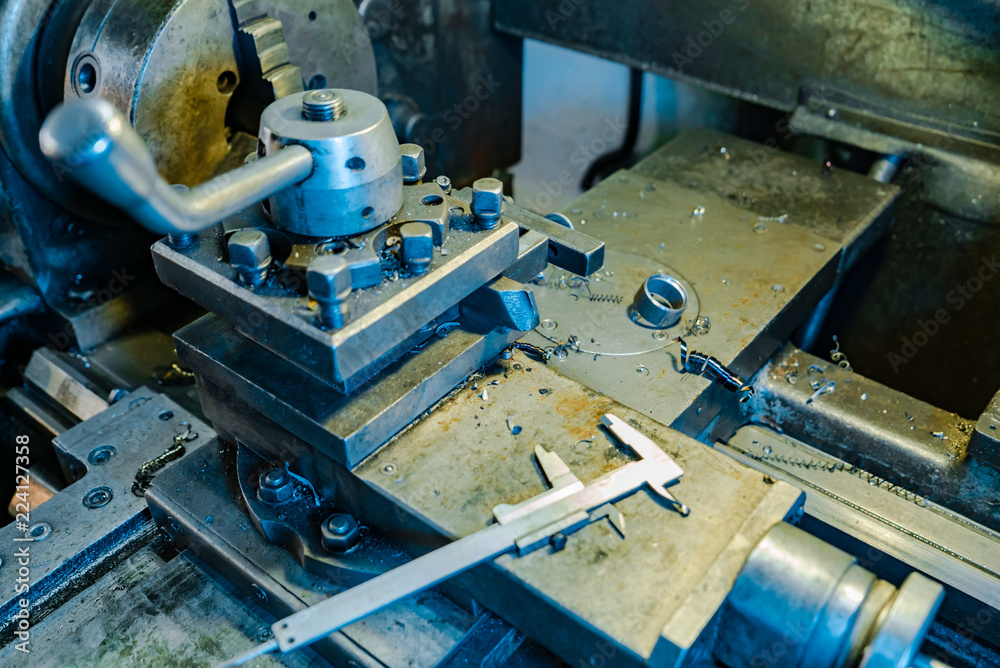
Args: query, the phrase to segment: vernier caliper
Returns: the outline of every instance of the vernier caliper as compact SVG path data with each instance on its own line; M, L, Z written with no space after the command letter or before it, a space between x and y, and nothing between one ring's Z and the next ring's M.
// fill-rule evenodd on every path
M273 639L223 664L220 668L240 665L275 650L285 653L304 647L408 596L421 592L488 560L513 551L522 556L551 543L557 550L565 544L565 536L605 517L624 538L624 517L612 504L646 487L685 517L690 511L665 489L682 478L683 470L651 440L616 416L606 413L600 421L621 441L641 457L585 485L575 476L557 454L535 445L535 455L552 489L516 505L502 504L495 507L493 513L496 523L279 621L272 625Z

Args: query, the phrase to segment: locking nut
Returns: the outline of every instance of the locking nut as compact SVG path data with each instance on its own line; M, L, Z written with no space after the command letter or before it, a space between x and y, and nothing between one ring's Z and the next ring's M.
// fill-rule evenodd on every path
M413 222L404 224L400 228L401 247L400 258L405 268L413 275L420 275L427 272L432 262L434 246L433 231L432 226L426 223Z
M320 529L323 548L330 552L337 553L344 552L354 547L360 540L360 528L355 518L351 515L338 513L329 516L322 524Z
M260 285L266 278L269 269L272 263L271 249L268 237L263 231L256 229L246 229L237 232L230 236L227 245L230 263L236 270L241 283L253 287Z
M291 476L284 469L275 467L265 471L259 476L258 496L261 501L270 505L279 505L286 502L292 498L294 490L294 484Z
M505 201L502 182L493 178L484 178L476 181L473 185L473 194L471 209L480 228L486 230L494 229L499 226L502 214L505 208Z
M403 181L407 185L419 184L427 173L425 154L424 150L421 146L414 144L409 143L400 145L402 164Z
M344 326L348 311L347 300L352 291L352 283L350 267L346 260L339 256L327 255L318 258L309 264L307 271L307 283L310 297L318 303L320 322L324 328L338 329Z

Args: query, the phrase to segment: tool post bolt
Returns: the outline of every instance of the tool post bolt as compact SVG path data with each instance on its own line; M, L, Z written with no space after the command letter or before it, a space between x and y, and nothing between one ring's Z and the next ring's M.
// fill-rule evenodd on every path
M349 312L347 300L352 291L352 282L349 265L342 257L331 255L319 257L308 265L307 280L309 294L318 304L320 321L323 327L329 329L338 329L343 327Z
M268 237L263 231L255 229L239 230L230 237L227 245L230 263L236 271L241 283L251 287L259 286L266 278L272 262L271 248Z
M403 179L405 185L414 185L420 183L423 179L427 171L425 155L424 149L419 145L407 143L400 146L401 154Z
M473 194L471 209L480 228L486 230L492 230L499 226L506 204L503 192L503 183L495 178L484 178L476 181L473 185Z

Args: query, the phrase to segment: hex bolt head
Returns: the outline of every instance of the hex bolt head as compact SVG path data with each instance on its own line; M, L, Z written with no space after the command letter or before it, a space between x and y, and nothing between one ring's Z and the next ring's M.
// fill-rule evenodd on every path
M429 269L433 258L434 243L432 226L426 223L414 222L405 224L400 227L401 248L400 258L405 268L415 275L421 275Z
M404 183L408 185L413 185L419 183L424 177L427 171L424 150L421 146L414 144L403 144L400 146L401 152L402 168Z
M473 185L473 195L471 209L479 226L483 229L494 229L499 226L501 216L505 208L505 202L502 182L493 178L484 178L476 181Z
M259 285L265 280L272 261L269 239L263 231L256 229L247 229L236 232L230 237L228 242L229 262L236 270L240 280L244 284L254 287Z
M324 520L320 528L323 546L327 551L337 553L346 551L357 545L360 539L360 528L355 518L351 515L338 513L330 516Z
M260 475L258 495L261 501L270 505L277 505L292 499L294 488L292 478L282 468L272 468L265 471Z
M318 303L320 321L324 328L338 329L344 326L348 310L347 300L352 291L352 282L349 264L341 256L327 255L318 258L310 263L307 269L307 282L310 296Z

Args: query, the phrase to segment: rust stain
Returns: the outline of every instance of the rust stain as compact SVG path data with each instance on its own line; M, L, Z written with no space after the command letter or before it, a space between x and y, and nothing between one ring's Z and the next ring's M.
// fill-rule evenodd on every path
M555 410L559 415L567 419L566 423L569 435L577 440L591 438L594 432L594 424L599 421L600 416L607 412L612 402L610 400L596 401L591 397L582 394L570 393L562 395L557 394L554 398L556 399Z

